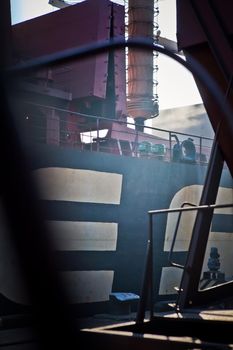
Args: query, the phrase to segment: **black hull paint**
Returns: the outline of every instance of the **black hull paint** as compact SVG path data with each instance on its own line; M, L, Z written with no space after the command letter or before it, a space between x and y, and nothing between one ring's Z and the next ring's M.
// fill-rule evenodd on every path
M95 152L82 152L65 148L61 148L45 145L35 145L30 158L31 170L50 167L92 170L102 172L122 174L123 178L120 205L73 202L69 201L43 200L43 206L45 210L46 220L101 222L118 222L118 234L116 251L57 251L59 271L91 271L95 270L114 271L114 275L112 287L112 292L131 292L140 294L145 262L148 227L147 211L153 209L168 208L174 195L185 186L198 185L203 185L207 168L205 165L165 162L161 160L127 157ZM158 295L162 268L168 265L168 252L164 250L164 239L166 224L166 217L162 216L157 219L157 228L154 246L155 265L154 267L156 300L174 299L175 295ZM88 315L109 312L109 301L101 301L78 304L73 304L71 308L73 312L82 315ZM222 176L221 186L232 188L232 179L227 170L225 169ZM184 263L186 252L174 252L174 257L178 263ZM12 313L14 302L5 303L4 314Z

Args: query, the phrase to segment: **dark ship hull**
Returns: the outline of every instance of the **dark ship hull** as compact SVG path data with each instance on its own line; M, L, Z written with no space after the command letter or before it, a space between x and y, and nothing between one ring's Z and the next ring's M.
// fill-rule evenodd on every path
M145 264L148 229L148 210L155 209L178 207L185 201L193 201L198 204L207 168L206 165L169 162L152 158L121 156L99 152L79 151L74 149L38 144L31 147L31 163L32 173L39 184L39 191L47 222L53 239L55 255L59 262L58 266L69 292L72 311L76 310L81 315L90 315L109 312L110 294L114 292L134 293L139 296ZM174 300L176 296L175 287L179 285L180 271L170 266L168 258L177 218L171 214L161 216L156 223L154 251L156 257L154 275L156 300ZM15 312L14 304L23 310L27 303L21 293L18 285L3 283L1 292L3 296L3 310ZM184 219L182 226L183 232L179 233L174 251L174 259L180 263L184 263L187 251L193 223L194 214ZM224 169L222 177L218 203L228 202L232 195L232 179L227 169ZM212 233L219 230L230 233L232 229L229 219L231 215L225 211L214 214ZM224 238L222 242L209 241L208 251L211 246L217 246L221 256L221 270L228 274L230 255L224 250L225 260L223 255ZM14 276L18 273L11 264L11 254L5 254L3 245L3 253L6 259L2 273ZM203 270L208 270L206 262Z

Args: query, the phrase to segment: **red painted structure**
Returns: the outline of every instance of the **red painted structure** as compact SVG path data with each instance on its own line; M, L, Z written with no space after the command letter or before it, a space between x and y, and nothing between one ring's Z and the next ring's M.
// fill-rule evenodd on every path
M38 103L38 91L41 98L40 103L64 108L87 115L95 115L108 118L119 119L125 119L126 113L125 49L119 49L111 52L107 52L82 60L69 61L66 65L57 66L33 73L29 81L32 85L24 88L31 93L36 89ZM88 0L83 2L43 16L14 25L12 29L13 56L16 63L22 62L26 60L51 54L87 44L109 39L113 37L123 37L125 32L124 15L124 7L107 0ZM80 135L70 137L71 132L77 134L81 132L75 122L77 117L71 115L66 117L66 121L63 127L63 137L67 132L67 144L74 144ZM59 123L48 112L43 110L41 114L46 114L47 126L53 124L53 139L47 139L48 143L58 143L58 135L60 131ZM85 118L84 117L82 131L85 131ZM48 94L53 100L53 104L48 98Z
M124 8L121 6L113 5L109 0L95 0L95 6L93 6L93 0L89 0L76 5L68 7L63 9L13 26L13 34L14 56L18 57L18 61L21 61L50 54L86 44L110 38L111 11L121 12L121 17L124 18ZM52 70L52 77L54 81L69 90L72 94L72 99L76 99L93 97L93 99L102 99L106 97L106 92L108 64L108 52L81 62L70 62L65 66ZM117 35L124 35L124 31L123 22L119 24L119 15L117 24L116 22Z

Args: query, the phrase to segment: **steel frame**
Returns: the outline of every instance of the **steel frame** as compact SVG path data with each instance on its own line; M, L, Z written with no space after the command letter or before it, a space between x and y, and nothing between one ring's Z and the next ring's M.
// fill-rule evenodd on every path
M221 208L226 208L233 207L233 203L226 204L214 204L194 206L175 208L152 210L148 211L149 224L148 235L147 248L146 263L144 277L136 321L137 325L144 322L145 315L148 299L148 293L149 295L149 304L150 320L152 320L154 313L153 288L154 283L153 272L153 240L154 232L153 234L154 227L153 216L163 214L188 212L190 211L209 212L213 212L214 209ZM194 295L194 298L196 294L198 300L201 293L203 297L199 299L200 303L206 303L212 301L217 301L217 298L222 297L229 297L232 295L233 287L233 281L220 286L213 289L199 292L197 287L195 288ZM184 271L190 271L190 267L186 264L184 267ZM220 293L215 293L218 288L220 289ZM201 259L201 264L203 261ZM182 283L181 286L182 289Z

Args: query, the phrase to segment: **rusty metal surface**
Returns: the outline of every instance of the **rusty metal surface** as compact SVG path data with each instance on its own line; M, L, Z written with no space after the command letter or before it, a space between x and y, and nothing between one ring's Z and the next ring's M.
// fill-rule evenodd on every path
M177 38L179 50L186 48L206 42L206 37L204 32L200 27L191 7L190 1L184 0L177 0L177 12L178 16L177 25ZM232 1L226 0L211 0L212 5L217 9L217 13L223 24L225 32L229 34L233 33L232 8L233 4ZM201 6L205 5L209 1L199 1ZM206 13L206 18L208 15Z

